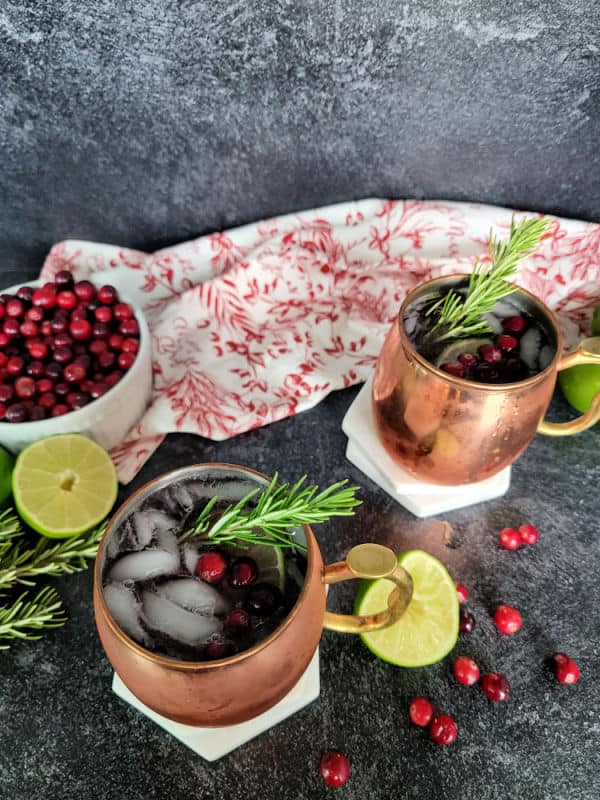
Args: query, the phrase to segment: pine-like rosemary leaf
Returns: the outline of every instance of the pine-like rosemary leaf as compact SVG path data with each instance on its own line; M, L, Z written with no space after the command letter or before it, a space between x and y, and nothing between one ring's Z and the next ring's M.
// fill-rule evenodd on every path
M8 649L11 645L2 643L2 640L18 639L27 640L35 640L41 638L38 631L62 626L66 621L61 602L54 589L45 586L31 599L26 591L10 605L0 606L0 650Z

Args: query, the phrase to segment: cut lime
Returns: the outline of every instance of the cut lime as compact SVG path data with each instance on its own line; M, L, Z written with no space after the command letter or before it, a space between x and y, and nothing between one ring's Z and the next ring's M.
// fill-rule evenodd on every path
M257 566L257 580L275 585L283 592L285 584L285 561L282 548L276 546L272 546L260 544L255 544L245 548L235 547L235 554L242 554L253 559Z
M11 493L12 489L12 485L11 478L15 460L13 455L0 446L0 506L7 500Z
M491 338L470 338L472 339L460 340L446 346L436 360L435 365L439 367L443 364L450 362L455 362L461 354L471 354L476 355L478 351L479 347L493 343Z
M110 511L116 499L118 484L114 466L107 452L91 439L79 434L65 434L51 437L37 441L21 452L17 458L12 477L12 489L17 510L25 522L42 535L53 538L64 538L81 534L103 520Z
M404 615L390 627L360 635L363 641L375 655L387 662L404 667L419 667L441 661L455 645L459 630L459 606L454 582L441 562L426 552L419 550L412 550L400 555L397 560L413 578L413 597ZM386 608L388 596L394 585L389 580L381 579L366 584L359 593L355 605L355 612L361 615L374 613Z

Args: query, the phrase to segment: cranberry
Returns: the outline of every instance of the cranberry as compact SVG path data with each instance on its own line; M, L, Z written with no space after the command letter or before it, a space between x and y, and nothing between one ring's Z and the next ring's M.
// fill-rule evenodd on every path
M100 322L96 321L93 325L92 330L92 336L96 339L107 339L110 334L110 329L108 324L104 322Z
M21 399L30 399L36 394L36 387L35 382L32 377L23 376L16 379L14 387L16 395Z
M5 419L9 422L14 423L19 423L24 422L27 418L28 414L25 406L21 403L17 403L11 405L7 407L5 415Z
M51 309L55 307L56 303L56 297L54 292L48 287L45 286L34 291L31 300L33 305L46 309Z
M50 336L52 333L52 329L51 322L48 320L44 320L41 324L40 328L41 332L44 336Z
M14 298L7 302L5 308L5 313L7 317L18 318L22 318L25 312L25 308L24 304L20 299Z
M69 331L74 340L81 341L86 341L91 337L92 331L92 325L85 319L72 319L69 327Z
M59 397L64 397L72 390L68 383L61 381L55 385L54 390Z
M124 338L121 344L121 350L124 352L132 353L136 354L139 349L139 342L137 339L129 338Z
M492 672L484 675L481 681L481 688L487 698L494 702L503 702L510 699L511 689L510 683L505 676L499 673Z
M555 676L560 683L571 684L575 683L579 680L580 674L579 668L576 662L565 653L560 652L553 655L552 659L554 667Z
M71 313L71 321L78 320L88 320L88 307L84 304L76 307Z
M90 388L90 393L92 398L96 399L104 394L108 391L109 387L106 383L100 382L94 382Z
M78 383L85 379L87 371L84 365L73 362L66 366L63 372L63 377L67 383Z
M45 365L40 361L31 361L26 368L26 372L30 377L35 378L42 378L45 374Z
M469 657L461 656L456 659L453 666L453 673L456 680L461 684L470 686L474 684L479 680L480 674L479 668L475 661Z
M227 630L234 635L243 633L251 629L251 621L248 612L241 608L234 608L226 617L224 624Z
M56 362L63 365L72 361L74 354L70 347L59 347L54 351L53 356Z
M5 419L6 411L7 411L7 407L4 403L0 402L0 420Z
M120 321L127 319L131 319L134 314L133 309L128 304L122 303L117 303L113 309L113 314L115 318Z
M32 408L29 415L31 421L38 421L46 418L47 414L45 409L37 405Z
M283 598L279 589L274 585L267 583L257 583L251 587L246 598L246 606L250 612L262 616L269 616L278 608L282 605Z
M468 368L475 366L479 361L478 357L476 355L469 353L463 353L458 356L458 361L463 365Z
M78 299L74 292L68 290L59 292L57 296L57 304L61 309L70 310L75 308L78 303Z
M28 352L32 358L41 361L47 357L49 352L47 344L39 341L35 341L27 345Z
M492 364L498 362L502 360L502 351L497 347L490 344L481 346L478 351L481 358L484 362Z
M72 409L78 409L86 405L90 402L91 398L89 394L84 392L74 392L67 395L67 401Z
M24 360L20 357L13 357L8 360L6 366L6 370L9 375L17 376L22 374L24 369Z
M6 353L0 351L0 368L6 367L5 366L8 361L8 357L9 358Z
M45 373L47 378L53 381L58 380L62 375L62 371L63 369L61 365L55 361L54 361L47 364Z
M507 331L511 333L522 333L526 327L526 323L525 319L521 316L512 316L506 318L502 320L502 324L504 331Z
M519 358L508 358L503 366L503 375L506 382L517 382L522 380L527 377L529 373L526 364Z
M90 344L88 350L94 355L99 355L104 352L108 351L108 345L105 339L94 339Z
M508 635L511 635L517 632L522 627L522 618L520 612L516 609L508 605L501 605L496 610L494 617L495 624L498 630Z
M0 348L3 348L7 346L7 345L10 341L10 337L3 331L1 331L0 334Z
M457 726L453 718L447 715L437 715L431 722L429 730L431 737L435 743L444 746L454 743L457 737Z
M459 378L463 378L466 374L466 370L465 366L457 361L458 362L447 362L441 365L441 370L449 374Z
M133 364L136 358L136 354L129 352L121 352L118 357L117 361L119 368L125 371L129 370Z
M539 540L539 532L533 525L525 524L520 526L519 530L523 543L527 545L532 545L536 544Z
M56 404L51 410L51 415L54 417L62 415L69 412L69 407L64 404Z
M108 340L109 347L113 349L113 350L117 350L121 349L121 345L123 341L124 337L120 334L112 334Z
M511 352L518 347L518 340L513 336L505 334L501 334L495 338L495 343L503 352Z
M458 597L459 605L465 603L468 598L468 591L466 587L461 583L456 583L456 589Z
M117 298L117 292L114 286L108 285L104 285L98 289L97 296L98 301L106 305L112 305L116 302Z
M421 727L425 727L429 725L433 717L433 707L430 701L423 697L416 697L411 703L409 707L409 715L412 722L416 725Z
M26 338L31 337L36 337L39 332L38 325L30 320L27 320L21 324L19 328L19 331L22 336Z
M226 657L229 653L231 648L229 642L223 637L217 634L207 644L205 652L207 659L212 660L220 659Z
M122 335L126 337L130 337L139 335L139 325L135 319L126 319L120 322L119 331Z
M92 362L91 357L87 353L83 353L76 356L74 360L74 363L82 365L86 370L86 371L90 369Z
M116 358L115 353L110 351L102 352L98 357L97 362L101 369L107 370L112 368L115 364Z
M20 286L16 293L17 297L29 303L31 300L33 293L33 288L29 286Z
M339 787L346 783L350 776L350 766L347 757L339 751L330 750L323 755L320 762L320 772L323 779L327 785L334 787Z
M120 381L123 376L123 373L117 370L115 370L104 377L104 381L110 388Z
M62 317L56 317L50 322L51 328L51 332L54 334L65 334L68 328L68 320L61 316Z
M98 322L107 323L111 322L113 315L111 308L107 306L99 306L95 311L95 318Z
M469 612L464 609L460 609L460 616L459 625L460 633L467 634L471 633L474 629L476 624L474 616Z
M37 400L39 406L45 409L52 409L56 402L56 395L50 391L46 391L39 396Z
M20 324L16 319L12 318L6 318L3 324L3 328L2 329L5 334L11 338L18 336L20 332Z
M86 280L83 280L76 283L73 288L74 292L80 301L87 302L91 301L94 296L95 296L96 292L95 288L92 283Z
M32 307L27 310L25 316L26 320L31 321L36 323L41 322L44 318L44 310L39 307Z
M65 332L55 335L52 346L54 350L55 349L63 347L72 347L73 343L72 338Z
M14 397L14 390L12 386L8 385L0 384L0 402L5 404L10 402Z
M219 551L209 551L204 553L200 556L195 569L196 574L204 581L212 584L220 582L225 576L228 564L225 555Z
M42 394L51 391L53 387L53 382L46 378L42 378L36 381L36 388L38 393Z
M230 579L231 584L237 588L247 586L255 582L257 575L257 568L256 563L252 558L246 557L240 557L235 560L231 566Z
M522 543L522 538L521 534L518 530L511 528L503 528L499 534L499 540L502 547L511 550L515 550L519 548Z
M488 363L481 363L475 366L474 371L476 380L483 383L493 383L497 381L499 377L499 370Z

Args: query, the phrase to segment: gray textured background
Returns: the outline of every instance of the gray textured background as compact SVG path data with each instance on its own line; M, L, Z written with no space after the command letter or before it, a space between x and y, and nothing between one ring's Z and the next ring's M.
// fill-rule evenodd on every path
M0 93L0 257L11 278L35 273L51 243L65 237L91 238L149 249L204 232L287 211L372 195L479 200L600 220L600 164L598 127L600 120L600 4L595 0L553 0L552 4L517 0L421 0L412 3L389 0L250 0L145 0L136 3L113 0L1 0L0 5L0 56L3 87Z

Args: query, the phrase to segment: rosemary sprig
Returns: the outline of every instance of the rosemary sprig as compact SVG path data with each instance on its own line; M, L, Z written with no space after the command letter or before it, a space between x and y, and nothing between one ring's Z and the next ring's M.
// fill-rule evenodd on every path
M11 639L34 640L42 637L36 632L62 626L66 621L61 602L54 589L45 586L30 600L26 591L10 605L0 607L0 650L8 649L10 645L1 641Z
M338 482L319 492L318 487L313 485L304 485L307 479L305 475L292 486L288 483L277 486L277 472L266 490L254 489L221 514L214 515L214 507L219 498L213 496L198 516L193 527L180 534L180 542L194 536L200 536L214 543L228 543L234 545L263 544L280 547L301 547L292 537L292 529L301 525L323 522L334 516L350 516L361 501L354 496L359 487L346 485L346 480Z
M492 264L486 265L477 261L470 277L466 295L462 296L451 289L427 308L426 316L437 314L438 318L426 337L431 341L439 342L444 340L466 338L490 333L491 329L482 315L492 311L497 301L514 290L514 286L508 282L516 273L519 261L536 249L549 226L549 220L534 218L525 219L516 225L513 217L508 240L504 241L490 236L489 248Z

